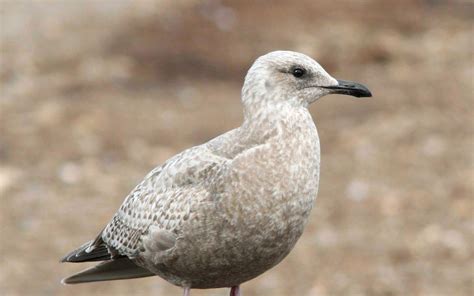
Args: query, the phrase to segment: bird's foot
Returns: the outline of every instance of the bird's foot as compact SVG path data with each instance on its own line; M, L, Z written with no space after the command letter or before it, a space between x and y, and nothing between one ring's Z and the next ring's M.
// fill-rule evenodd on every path
M190 288L188 287L183 289L185 290L184 291L183 296L190 296Z
M231 286L230 296L241 296L240 287L241 286L233 286L232 288Z

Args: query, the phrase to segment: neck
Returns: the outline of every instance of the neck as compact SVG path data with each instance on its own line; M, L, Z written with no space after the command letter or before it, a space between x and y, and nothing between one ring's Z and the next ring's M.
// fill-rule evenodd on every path
M289 104L285 105L275 105L259 108L252 106L252 108L245 108L245 117L241 126L211 141L209 145L210 149L216 153L221 155L223 150L226 152L222 155L228 158L232 158L245 150L255 146L271 142L284 145L285 143L285 138L298 138L305 139L304 143L308 143L306 140L310 139L309 143L317 143L318 139L317 131L308 109L302 106L296 106ZM301 140L290 141L299 147Z
M259 102L253 101L249 104L245 100L243 106L244 120L244 124L249 124L254 123L258 124L262 121L270 120L274 119L283 118L299 112L308 112L307 106L303 106L296 98L292 99L283 101L273 100L269 102L264 100Z
M252 139L259 139L264 142L268 139L281 134L280 131L283 129L288 131L297 133L303 127L314 126L314 123L310 114L307 108L300 105L292 104L290 100L283 102L273 103L265 106L252 105L251 107L244 108L244 121L241 129L244 133L249 135Z

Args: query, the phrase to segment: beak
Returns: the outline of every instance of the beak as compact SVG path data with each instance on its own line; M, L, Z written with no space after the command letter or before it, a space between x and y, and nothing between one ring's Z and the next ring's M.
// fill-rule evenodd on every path
M360 98L361 97L371 97L372 95L369 89L365 86L361 84L355 82L342 80L336 80L338 81L338 85L334 86L330 86L324 87L323 88L331 90L330 94L331 93L336 94L341 94L353 96Z

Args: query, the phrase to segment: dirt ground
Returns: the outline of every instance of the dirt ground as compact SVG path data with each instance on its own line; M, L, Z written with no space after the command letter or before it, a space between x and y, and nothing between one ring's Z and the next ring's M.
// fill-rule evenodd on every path
M329 1L127 1L0 1L1 58L0 133L0 295L181 295L181 291L158 277L72 286L61 286L60 279L87 266L58 263L65 253L94 237L109 220L128 192L149 170L180 150L203 142L241 123L240 89L245 72L256 57L271 50L286 49L304 52L318 60L334 77L362 82L370 87L375 97L365 101L342 96L327 96L310 107L320 133L322 149L322 171L320 193L304 234L291 254L275 268L242 286L245 296L262 295L474 295L474 277L473 54L473 2L460 0L391 1L387 0ZM192 295L227 295L228 290L192 291Z

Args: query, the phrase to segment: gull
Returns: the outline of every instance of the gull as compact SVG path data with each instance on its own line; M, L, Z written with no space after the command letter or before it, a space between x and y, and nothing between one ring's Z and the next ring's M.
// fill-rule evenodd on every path
M290 51L274 51L259 57L247 72L241 94L244 117L242 125L203 144L185 150L154 169L132 190L110 221L94 240L89 241L63 258L62 262L103 261L97 265L64 279L64 284L137 278L157 275L171 283L183 288L185 296L190 295L190 289L231 288L230 296L240 296L240 285L256 277L281 262L290 252L302 234L318 192L320 169L320 144L316 127L308 110L310 104L327 94L341 94L359 97L371 97L371 92L362 84L333 78L314 60L306 55Z

